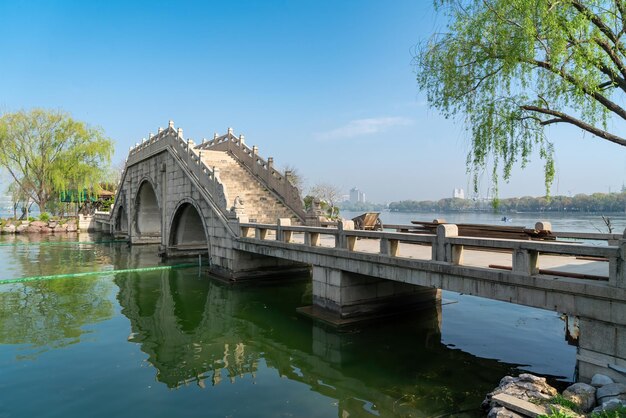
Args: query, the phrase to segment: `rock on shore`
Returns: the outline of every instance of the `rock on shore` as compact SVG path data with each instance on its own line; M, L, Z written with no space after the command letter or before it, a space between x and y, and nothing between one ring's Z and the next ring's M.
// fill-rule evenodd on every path
M4 234L8 234L35 233L39 234L56 233L77 232L78 228L74 220L61 225L58 221L50 221L46 222L42 221L33 221L31 222L25 221L17 225L9 221L10 222L6 224L1 228L0 232Z
M500 382L499 386L487 395L482 405L483 409L488 410L488 418L506 418L533 417L558 411L572 417L583 417L592 413L614 410L622 406L626 406L626 385L619 383L615 383L609 377L598 374L593 376L591 384L576 383L568 387L561 396L576 406L573 410L553 400L558 393L555 388L546 383L546 379L526 373L516 377L506 376Z

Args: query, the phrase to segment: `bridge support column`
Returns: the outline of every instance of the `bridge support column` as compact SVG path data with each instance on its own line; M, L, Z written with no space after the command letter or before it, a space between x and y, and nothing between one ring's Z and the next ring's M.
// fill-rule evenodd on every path
M337 326L378 317L391 315L410 310L434 306L441 302L441 293L439 289L397 282L324 267L313 266L312 272L313 286L313 306L301 309L302 313L318 318Z
M577 359L578 381L589 382L594 374L601 373L611 377L614 381L626 383L626 326L619 325L597 320L579 318L579 332Z

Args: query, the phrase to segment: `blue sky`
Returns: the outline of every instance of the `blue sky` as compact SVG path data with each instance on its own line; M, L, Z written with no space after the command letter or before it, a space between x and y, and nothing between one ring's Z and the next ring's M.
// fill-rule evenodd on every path
M354 185L364 191L369 201L381 202L408 199L437 199L450 196L454 187L468 188L465 160L469 141L462 125L442 118L428 107L415 82L411 53L418 43L443 26L429 0L255 1L89 1L0 1L0 49L4 61L0 69L0 112L40 107L61 109L92 125L101 126L116 143L115 162L125 159L129 146L172 120L196 141L233 127L236 134L244 134L249 145L257 144L263 157L273 156L277 166L296 166L309 186L323 182L334 184L346 191ZM616 190L626 181L626 154L623 149L572 129L553 128L550 134L557 151L557 176L552 193L569 194ZM510 183L501 185L501 196L543 195L542 166L538 161L523 171L516 170ZM480 191L485 195L489 185L489 172L480 181Z

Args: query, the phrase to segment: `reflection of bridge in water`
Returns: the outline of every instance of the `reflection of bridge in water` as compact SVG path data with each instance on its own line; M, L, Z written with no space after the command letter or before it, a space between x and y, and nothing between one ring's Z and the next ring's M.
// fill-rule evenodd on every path
M118 297L124 315L130 319L132 332L129 340L139 344L157 371L157 379L172 389L182 385L197 385L206 390L215 385L236 384L239 379L264 379L256 374L263 365L276 370L280 376L305 384L318 393L338 400L339 416L345 411L352 416L365 416L370 406L383 416L412 414L433 416L445 411L475 409L490 386L510 370L510 366L495 361L478 358L464 352L447 348L440 343L441 310L434 308L410 317L393 326L373 324L366 332L339 332L294 315L293 310L301 301L306 283L299 281L268 287L232 287L199 278L194 270L174 270L129 275L115 280L120 288ZM469 388L467 381L475 382Z
M340 222L337 228L321 228L316 208L305 214L297 189L289 181L290 173L281 173L273 167L273 158L261 159L256 146L248 147L243 136L235 137L231 129L224 135L196 144L170 125L131 149L112 213L96 215L97 223L116 235L127 237L132 244L158 243L164 256L204 256L210 272L234 280L264 276L290 275L295 270L312 270L312 306L307 312L314 317L337 323L439 303L442 289L564 313L579 325L578 369L582 380L588 380L595 372L602 372L619 381L626 381L626 240L612 235L616 245L599 246L459 236L456 225L439 225L436 234L419 235L399 232L354 231L352 221ZM501 265L510 270L494 269L493 264Z

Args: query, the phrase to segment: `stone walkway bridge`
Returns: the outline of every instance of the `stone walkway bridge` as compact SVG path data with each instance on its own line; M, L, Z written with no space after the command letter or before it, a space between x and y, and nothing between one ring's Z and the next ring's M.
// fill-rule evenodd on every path
M272 158L260 158L257 147L248 147L243 136L234 136L231 129L224 135L196 144L170 122L168 127L131 148L111 213L97 213L95 220L106 231L129 240L133 244L158 244L163 257L202 255L211 273L232 280L290 277L302 270L312 271L314 305L302 309L303 313L336 325L396 313L421 306L440 303L442 289L555 311L566 315L571 338L578 343L578 371L580 380L588 380L595 372L602 372L619 381L626 381L626 242L622 236L610 236L612 245L589 245L458 236L458 228L451 224L440 224L436 234L418 234L389 231L378 232L355 230L352 221L344 221L331 228L321 228L318 214L305 212L298 191L289 180L290 172L282 173L274 168Z

